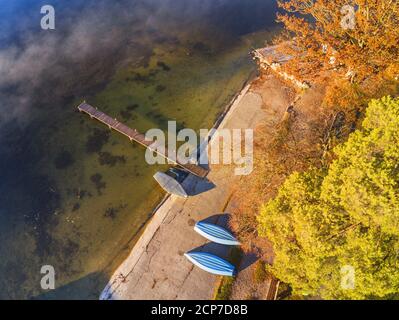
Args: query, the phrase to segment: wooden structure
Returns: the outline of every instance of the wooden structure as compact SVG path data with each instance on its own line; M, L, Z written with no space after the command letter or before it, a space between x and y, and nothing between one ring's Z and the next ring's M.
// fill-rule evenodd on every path
M209 171L206 169L198 165L189 163L187 164L180 163L177 159L173 159L169 157L169 153L166 147L162 145L157 144L156 142L147 140L144 135L136 130L131 128L115 119L109 116L96 108L84 102L77 107L79 111L87 114L93 119L95 119L106 125L111 129L113 129L117 131L130 139L130 141L134 141L138 143L148 149L159 154L171 162L181 167L191 173L201 178L205 178Z
M258 63L261 69L270 69L277 73L281 77L291 82L298 87L302 89L307 89L311 86L307 82L300 80L289 74L285 72L281 67L293 58L293 57L289 55L282 53L280 45L273 45L275 46L264 47L266 48L257 49L252 52L254 58Z

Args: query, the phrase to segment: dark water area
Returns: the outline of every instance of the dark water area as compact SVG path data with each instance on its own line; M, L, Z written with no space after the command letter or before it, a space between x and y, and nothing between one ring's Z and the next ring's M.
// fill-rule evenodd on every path
M167 166L150 166L145 163L143 149L76 111L76 105L85 100L131 126L143 131L153 128L165 129L168 120L176 120L179 128L210 128L224 107L242 86L254 68L248 53L252 47L260 46L275 33L276 1L246 0L92 0L52 1L28 0L10 1L0 0L0 281L0 299L97 299L113 271L129 252L142 228L151 216L152 210L165 195L151 177L157 170L165 170ZM40 30L40 7L49 3L55 7L56 30ZM56 272L56 291L43 291L40 286L42 265L53 265Z

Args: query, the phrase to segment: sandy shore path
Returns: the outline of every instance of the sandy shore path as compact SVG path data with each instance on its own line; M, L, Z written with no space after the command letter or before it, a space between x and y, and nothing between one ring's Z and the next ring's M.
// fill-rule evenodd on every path
M195 232L192 227L196 221L207 219L223 224L226 220L225 210L231 197L233 182L240 177L234 175L235 165L216 165L212 167L207 179L215 186L207 192L200 192L209 188L206 182L190 175L185 181L185 185L198 191L198 195L183 200L171 195L158 209L129 256L116 271L101 295L100 299L211 299L217 277L194 267L182 254L193 249L203 250L226 257L228 251L227 247L210 243ZM247 85L237 98L221 123L219 128L238 129L254 128L266 114L262 110L262 95L251 89L251 85ZM209 143L215 143L218 139L214 139Z

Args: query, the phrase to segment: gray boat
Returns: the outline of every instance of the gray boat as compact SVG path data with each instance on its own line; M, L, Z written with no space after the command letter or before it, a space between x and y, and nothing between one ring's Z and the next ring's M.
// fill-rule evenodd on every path
M182 186L177 180L170 176L162 172L157 172L153 177L165 191L171 194L177 195L177 196L186 198L189 196L188 195Z

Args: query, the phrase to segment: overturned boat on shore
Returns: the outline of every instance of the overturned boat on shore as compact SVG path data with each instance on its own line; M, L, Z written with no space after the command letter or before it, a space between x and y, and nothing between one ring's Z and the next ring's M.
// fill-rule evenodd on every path
M195 265L203 270L213 274L224 276L236 276L236 268L232 264L225 260L219 257L209 253L199 252L189 252L184 254L187 259Z
M197 222L194 228L195 231L207 239L211 241L219 244L233 246L240 245L240 243L229 231L224 228L217 225L200 221L201 222Z
M180 197L187 198L188 196L187 192L186 192L182 186L177 180L170 176L162 172L157 172L153 177L164 190L170 194L172 194L176 195Z

